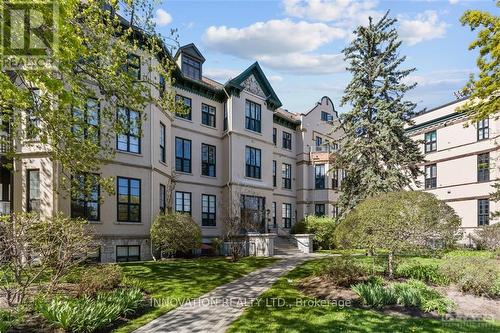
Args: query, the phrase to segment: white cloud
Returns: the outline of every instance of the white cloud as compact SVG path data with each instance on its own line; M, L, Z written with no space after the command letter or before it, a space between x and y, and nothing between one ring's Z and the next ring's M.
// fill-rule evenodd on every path
M284 79L280 76L278 75L271 75L269 76L268 77L269 81L274 82L272 83L280 82Z
M459 3L460 0L449 0L449 3L453 5Z
M168 12L161 8L156 10L156 15L154 19L154 22L159 26L165 26L171 23L172 21L172 17Z
M325 74L344 70L343 65L339 68L339 54L322 54L316 55L311 53L323 45L337 39L344 39L347 35L345 30L322 23L294 22L289 19L283 20L272 20L264 22L258 22L244 28L231 28L224 26L217 27L212 26L207 29L203 37L203 41L209 49L241 58L252 60L257 60L270 68L286 72L291 72L301 74Z
M223 83L235 77L241 73L241 71L231 69L221 68L204 68L203 71L203 75L209 78Z
M283 4L286 14L290 16L325 22L331 22L335 21L338 25L349 27L359 24L365 24L369 16L375 17L379 17L383 14L376 10L379 1L374 0L364 0L360 1L356 0L283 0Z
M436 89L436 85L439 88L447 88L456 86L457 84L461 85L465 83L468 79L470 73L472 73L475 69L450 69L446 70L438 70L419 75L415 74L410 75L403 80L406 84L417 83L417 88L429 88Z
M291 53L286 55L274 56L265 55L259 57L258 60L268 67L284 72L302 75L318 75L336 73L345 71L345 66L342 54L319 54Z
M436 12L429 10L417 15L415 19L399 18L399 36L410 45L414 45L423 41L444 37L448 24L442 21L440 21Z
M217 51L245 58L256 58L265 55L274 55L313 51L322 45L336 39L344 38L347 34L343 29L335 28L323 23L294 22L288 19L282 20L272 20L264 22L258 22L243 28L229 28L225 26L216 27L212 26L207 29L203 37L204 43L210 48Z

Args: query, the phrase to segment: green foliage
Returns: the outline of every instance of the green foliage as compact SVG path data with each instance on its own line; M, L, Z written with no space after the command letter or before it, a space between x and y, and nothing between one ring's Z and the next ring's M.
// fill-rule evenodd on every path
M187 214L176 213L167 213L158 215L151 227L151 238L155 250L159 251L162 255L171 256L178 252L187 253L200 247L201 243L201 230L197 223L193 220L191 216Z
M458 236L458 231L462 221L451 207L430 193L409 191L402 191L379 194L362 202L346 216L344 220L338 225L335 231L335 242L340 248L388 249L389 253L388 258L388 269L390 277L392 272L393 256L405 250L413 250L427 247L431 244L439 244L443 247L448 247L454 244Z
M495 250L500 249L500 223L496 223L491 225L481 227L476 230L474 235L471 235L472 239L479 250L480 249Z
M439 318L426 317L398 316L368 309L353 307L345 307L322 303L318 304L311 298L305 295L298 287L301 280L310 276L316 271L317 267L330 260L329 257L305 262L283 276L250 307L228 329L227 333L256 332L361 332L368 333L391 332L418 332L451 333L464 332L489 333L500 330L500 325L497 321L483 320L474 321L466 320L451 320L444 322ZM285 299L286 304L275 302L277 298ZM357 256L356 260L366 260L370 258Z
M213 258L181 259L162 261L155 261L136 263L124 263L120 264L124 271L125 278L123 283L126 285L138 283L137 287L146 292L151 298L162 300L160 304L147 310L145 314L130 321L125 325L115 330L114 333L128 333L146 324L157 317L164 314L179 305L179 300L195 299L221 285L228 283L249 273L275 263L279 259L273 258L245 257L235 263L221 257Z
M388 305L396 304L397 298L393 288L387 288L382 285L378 283L363 283L352 286L352 290L359 296L363 302L365 304L372 307L379 308Z
M105 161L113 159L115 152L115 137L128 131L129 125L123 117L117 117L117 107L124 106L139 112L140 116L137 122L142 123L145 118L145 105L154 104L161 110L174 110L178 108L174 100L174 91L169 88L161 98L157 92L160 88L159 75L163 76L168 84L172 75L174 62L166 57L157 57L156 61L151 61L152 55L159 55L165 43L156 31L152 21L154 12L150 0L104 1L111 8L103 10L103 0L55 0L58 9L57 22L57 51L47 55L55 66L54 70L37 69L33 70L16 69L0 71L0 113L1 123L10 125L12 138L16 142L31 142L25 145L36 147L44 146L52 161L57 161L64 175L58 185L64 189L82 190L74 175L84 173L97 173ZM82 114L87 107L89 97L100 101L99 119L102 126L98 129L91 125ZM126 69L130 53L143 56L140 76ZM23 124L24 113L18 110L31 110L32 115L39 120L40 126L27 128ZM111 193L113 189L113 179L97 177L102 190ZM48 34L53 26L43 25L37 29L41 34ZM121 12L131 24L125 26L115 12ZM124 3L133 6L134 10L125 10ZM137 37L137 31L143 31L140 43ZM9 145L13 157L16 151L14 145ZM155 71L156 75L150 75L144 70ZM30 88L39 88L39 94Z
M395 273L396 277L400 277L422 281L428 283L439 285L446 285L450 283L449 279L439 273L439 265L435 264L424 264L417 261L407 261L397 266Z
M479 74L477 79L472 75L464 90L465 94L470 95L470 100L458 111L465 112L471 116L471 121L474 122L493 116L497 115L500 109L500 82L497 77L500 77L500 38L498 37L500 32L500 16L480 10L467 10L463 15L460 20L463 26L469 26L472 31L478 30L477 38L469 45L469 50L479 49L479 55L477 65L479 70ZM500 7L500 1L497 0L497 7Z
M46 286L49 291L58 283L63 276L86 259L85 255L95 248L92 229L89 229L88 222L80 219L71 219L60 214L46 218L41 218L36 214L21 213L8 216L0 216L0 260L2 267L0 274L0 290L4 292L9 306L24 302L28 289L33 285L48 280L49 282Z
M313 243L315 249L329 249L333 248L334 244L334 231L337 224L335 219L327 217L307 216L306 218L297 223L293 226L291 231L293 234L308 233L314 234Z
M120 289L107 293L99 293L95 299L86 296L79 298L55 298L51 300L40 299L36 301L35 306L36 311L46 320L51 324L66 331L77 332L92 332L100 328L107 327L112 323L120 316L125 316L134 312L141 304L143 297L142 293L138 290L134 289Z
M355 285L351 289L359 295L364 304L372 307L379 308L388 305L393 305L397 304L406 307L416 307L426 312L436 311L442 314L450 311L453 307L453 303L445 298L438 292L425 285L422 281L411 280L401 283L396 283L386 286L380 283L375 283L371 282Z
M10 328L15 326L21 323L23 319L23 315L21 312L17 312L17 313L10 310L4 309L0 309L0 333L2 333L7 332Z
M83 271L78 286L78 293L81 295L93 296L100 292L113 290L121 284L123 277L123 273L120 266L113 264L108 264L106 265L100 265L92 266Z
M298 222L292 225L292 227L290 231L293 234L304 234L308 232L307 228L306 221L307 220L303 219Z
M371 17L367 26L359 26L354 32L354 38L348 47L343 50L348 69L352 75L352 79L346 88L341 103L350 106L350 111L341 115L342 129L345 133L342 137L342 148L336 157L336 167L347 172L343 180L339 204L343 215L364 199L380 193L405 189L411 184L421 172L417 164L424 160L418 144L405 134L404 127L411 124L410 118L417 105L404 99L404 95L413 88L416 84L407 84L406 79L415 69L405 69L400 67L407 57L399 55L401 43L394 25L397 19L389 18L387 14L378 21L374 23Z
M457 284L460 289L464 292L480 296L484 295L493 297L500 296L500 291L498 287L500 284L500 267L498 260L481 257L468 256L470 257L456 257L445 260L440 266L439 273L451 281Z
M354 261L351 256L337 256L328 261L322 265L316 273L316 275L324 276L326 277L337 286L348 287L355 283L357 283L361 280L365 278L367 274L365 269Z

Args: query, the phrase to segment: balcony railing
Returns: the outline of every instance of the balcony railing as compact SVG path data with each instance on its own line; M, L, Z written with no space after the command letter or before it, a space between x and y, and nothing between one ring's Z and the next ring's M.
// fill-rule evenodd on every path
M10 211L11 203L7 201L0 201L0 215L6 215L10 214Z
M332 153L338 151L338 150L337 146L327 145L323 145L319 146L311 146L310 148L310 152L314 153L316 152L321 153Z

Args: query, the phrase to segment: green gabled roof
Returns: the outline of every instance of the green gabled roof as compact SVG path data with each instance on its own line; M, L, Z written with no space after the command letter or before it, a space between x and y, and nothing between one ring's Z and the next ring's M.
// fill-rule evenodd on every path
M261 68L257 61L255 62L243 72L241 74L227 82L225 85L226 90L230 93L235 93L237 96L244 88L242 84L249 76L254 75L261 88L266 95L266 99L269 109L273 110L273 111L282 106L282 104L271 85Z

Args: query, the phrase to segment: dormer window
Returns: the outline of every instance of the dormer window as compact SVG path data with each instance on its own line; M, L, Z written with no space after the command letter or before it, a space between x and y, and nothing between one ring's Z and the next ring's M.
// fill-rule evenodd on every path
M201 80L201 62L184 54L182 57L182 71L184 75L190 78L197 80Z

